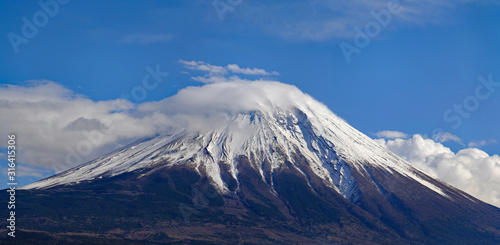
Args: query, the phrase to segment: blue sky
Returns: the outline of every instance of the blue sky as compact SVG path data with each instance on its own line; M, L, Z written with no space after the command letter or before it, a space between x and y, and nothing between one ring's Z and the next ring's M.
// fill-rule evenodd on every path
M48 12L36 1L0 1L0 68L0 83L29 88L29 80L51 80L71 92L95 101L114 100L130 93L148 73L146 67L157 68L170 74L154 89L148 90L144 100L130 102L137 104L147 101L157 101L175 94L180 88L204 85L190 78L197 74L178 61L202 61L219 67L237 63L240 67L257 68L280 73L266 77L296 86L325 104L357 129L374 138L376 133L385 130L399 131L409 135L419 134L431 138L437 127L457 137L453 142L449 137L440 141L456 152L471 143L491 155L500 154L500 112L500 86L479 89L484 99L477 99L476 90L481 84L477 77L491 78L493 82L500 81L500 6L497 1L450 0L430 1L272 1L227 0L205 1L71 1L64 4L56 1L40 0L50 4L46 22L40 11ZM369 44L359 47L355 42L357 27L366 34L366 27L378 23L372 12L379 13L390 12L390 20L371 37ZM467 119L453 111L447 116L462 119L459 127L454 128L455 121L445 121L442 116L456 104L463 104L465 99L469 104L470 114ZM12 42L12 33L23 38L24 17L32 24L34 16L39 26L37 32L22 43ZM340 47L342 43L358 48L359 53L352 53L349 63ZM397 13L392 13L389 6L397 7Z

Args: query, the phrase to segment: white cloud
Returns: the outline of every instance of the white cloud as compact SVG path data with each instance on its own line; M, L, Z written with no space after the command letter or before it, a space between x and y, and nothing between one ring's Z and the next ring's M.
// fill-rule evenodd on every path
M139 34L130 34L125 36L119 40L119 43L134 44L143 44L162 43L169 43L173 36L169 34L151 34L141 33Z
M411 139L404 139L386 140L380 139L376 141L381 144L419 169L456 187L474 196L479 199L494 205L500 207L500 157L497 155L489 155L484 151L474 148L469 148L461 150L456 153L452 152L449 148L431 139L426 139L420 135L416 134Z
M375 136L381 138L392 139L403 138L407 138L408 136L407 134L397 131L383 130L385 131L382 131L375 133Z
M491 139L487 140L482 140L476 141L472 141L468 143L468 147L474 147L478 148L483 146L497 143L498 142L494 139Z
M305 96L299 89L294 86L272 81L263 81L233 80L233 82L225 83L217 83L207 84L201 87L188 87L179 91L176 95L157 102L151 102L143 103L137 106L137 111L142 114L147 114L153 112L158 112L166 115L170 118L175 115L184 117L191 116L201 116L207 119L209 116L220 120L220 113L226 114L228 113L232 114L257 110L263 110L267 111L271 108L277 106L283 108L287 108L296 103L305 97L310 98L309 96ZM206 123L203 119L201 123Z
M134 107L132 103L121 99L105 101L93 101L75 93L54 82L46 81L30 81L27 86L9 85L0 86L0 114L9 116L0 116L0 132L6 134L14 132L17 136L17 147L22 154L18 155L18 162L59 171L94 158L116 147L135 138L155 133L158 125L163 123L166 119L161 115L152 113L139 116L133 114ZM76 151L80 150L86 154L80 154L82 160L66 161L69 151L67 147ZM90 136L94 137L90 149L85 148ZM0 142L0 146L5 147L6 142Z
M463 145L462 141L459 137L448 132L441 132L432 136L433 140L438 141L436 142L441 142L443 143L448 141L452 141Z
M230 64L226 66L218 66L209 64L202 61L189 61L179 60L178 62L184 65L186 69L205 72L208 73L203 76L199 76L191 77L192 80L204 83L218 83L223 82L244 81L242 80L248 81L250 80L243 79L236 75L230 75L229 73L235 74L252 75L259 75L264 76L275 75L279 75L279 73L275 71L269 72L263 69L255 68L242 68L236 64Z

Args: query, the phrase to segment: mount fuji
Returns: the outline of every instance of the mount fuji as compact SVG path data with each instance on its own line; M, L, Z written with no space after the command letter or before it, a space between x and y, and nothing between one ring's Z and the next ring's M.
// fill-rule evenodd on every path
M322 104L293 86L275 82L258 81L209 84L201 87L190 87L163 101L147 103L137 108L137 114L156 114L165 116L164 126L155 135L144 138L99 158L24 187L19 192L19 225L27 240L42 238L46 241L97 242L106 244L147 242L181 244L197 243L218 244L347 244L500 244L500 210L422 172L354 128Z

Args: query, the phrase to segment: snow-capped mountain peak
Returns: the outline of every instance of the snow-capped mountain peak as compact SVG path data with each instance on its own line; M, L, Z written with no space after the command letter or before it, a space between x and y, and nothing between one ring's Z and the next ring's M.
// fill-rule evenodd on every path
M171 125L165 125L169 130L160 134L140 140L128 146L92 161L30 185L23 187L27 189L47 188L60 185L69 185L100 178L105 178L133 171L142 171L144 176L158 168L179 165L196 169L200 174L209 177L221 192L230 192L228 185L228 175L237 180L240 173L237 159L244 157L249 160L272 190L272 177L275 170L282 168L295 168L309 180L312 173L320 178L325 184L353 202L360 197L356 179L350 172L354 169L370 179L370 173L365 169L366 165L411 178L439 193L445 195L440 188L422 178L423 174L395 155L368 137L352 127L322 104L293 86L275 82L239 82L206 85L202 87L191 87L180 91L177 95L162 101L147 104L138 109L144 111L160 109L163 113L174 118ZM309 164L304 167L304 161Z

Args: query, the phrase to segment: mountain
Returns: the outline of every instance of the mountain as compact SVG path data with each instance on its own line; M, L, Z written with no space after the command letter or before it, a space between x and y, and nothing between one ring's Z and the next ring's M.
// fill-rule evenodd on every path
M214 84L184 89L173 97L138 108L138 113L161 113L169 118L162 131L151 137L142 139L97 159L24 187L18 194L18 222L25 241L33 241L113 244L149 242L179 244L193 243L216 244L250 243L257 244L500 244L500 210L422 172L354 128L323 105L293 86L272 82L236 82Z

